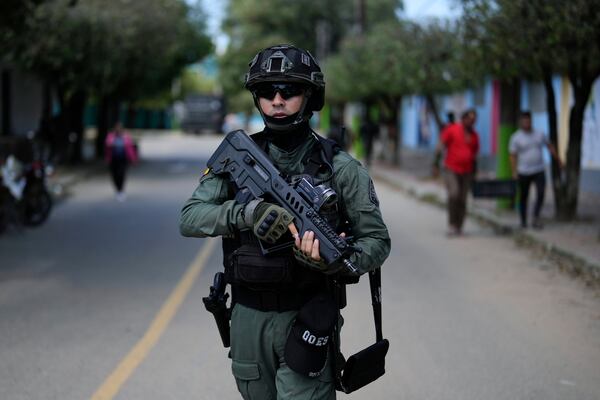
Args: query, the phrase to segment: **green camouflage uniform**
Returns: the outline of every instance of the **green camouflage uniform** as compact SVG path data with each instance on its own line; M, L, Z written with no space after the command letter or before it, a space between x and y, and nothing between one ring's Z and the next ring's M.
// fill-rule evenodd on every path
M231 323L231 347L232 369L240 392L245 399L335 399L335 392L329 359L323 374L317 378L309 378L293 372L285 363L282 352L297 311L277 312L263 312L237 304L233 308ZM362 273L380 267L390 252L390 239L379 208L379 203L371 180L366 169L357 161L345 152L338 152L333 159L334 175L332 185L348 218L356 245L362 249L361 253L353 254L350 259ZM185 236L203 237L212 236L231 236L239 230L249 228L242 215L244 206L231 198L228 176L217 176L209 170L200 180L200 184L181 211L180 231ZM302 174L304 169L302 162L317 143L316 137L310 136L306 142L290 152L286 152L270 143L268 149L269 155L279 170L286 175Z

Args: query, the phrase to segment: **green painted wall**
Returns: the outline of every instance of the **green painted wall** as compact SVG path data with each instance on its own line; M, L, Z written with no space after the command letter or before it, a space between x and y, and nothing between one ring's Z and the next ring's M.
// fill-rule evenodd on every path
M497 160L497 165L496 174L499 179L510 179L512 176L509 153L509 143L511 135L516 130L515 126L508 124L502 124L499 126L498 135ZM512 207L513 205L509 199L499 199L497 202L497 207L501 209L507 209Z
M360 135L360 126L361 120L360 115L354 115L351 121L351 126L353 137L353 147L356 157L360 159L365 157L365 153L364 149Z
M322 110L321 110L319 114L320 121L320 128L322 135L327 136L330 130L331 124L331 107L327 104L325 104Z

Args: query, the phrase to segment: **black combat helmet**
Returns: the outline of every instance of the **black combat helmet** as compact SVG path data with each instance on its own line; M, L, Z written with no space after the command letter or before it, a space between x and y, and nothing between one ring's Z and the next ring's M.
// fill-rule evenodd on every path
M282 44L267 48L256 54L249 64L250 68L245 77L245 88L252 92L255 104L268 127L277 130L284 130L292 128L310 119L312 112L321 110L324 104L324 90L325 84L321 70L314 57L307 51L288 44ZM271 82L295 82L305 85L305 99L298 113L292 120L279 120L265 116L260 107L256 90L260 84Z

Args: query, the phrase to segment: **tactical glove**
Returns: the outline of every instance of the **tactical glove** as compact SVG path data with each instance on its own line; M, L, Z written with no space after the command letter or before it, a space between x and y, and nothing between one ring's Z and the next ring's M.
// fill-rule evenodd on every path
M248 221L253 228L254 233L259 239L271 244L276 242L288 229L288 225L293 221L293 217L288 211L281 207L276 205L258 200L253 200L244 208L246 218L251 217L252 221Z
M309 256L304 253L298 248L294 247L294 255L297 261L306 266L319 271L328 275L334 274L340 271L344 267L342 263L338 263L331 265L326 264L323 259L318 261Z

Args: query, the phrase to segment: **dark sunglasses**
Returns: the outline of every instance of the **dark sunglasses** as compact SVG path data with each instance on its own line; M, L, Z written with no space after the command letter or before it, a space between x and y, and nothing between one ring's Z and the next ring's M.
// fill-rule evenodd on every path
M272 100L276 95L277 92L279 92L281 96L285 101L293 97L303 94L304 90L303 85L295 83L269 83L258 85L254 93L260 98L264 98L268 100Z

